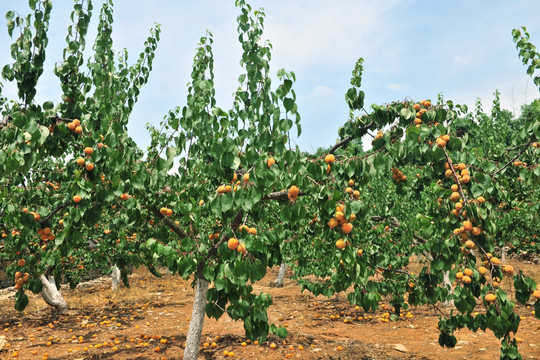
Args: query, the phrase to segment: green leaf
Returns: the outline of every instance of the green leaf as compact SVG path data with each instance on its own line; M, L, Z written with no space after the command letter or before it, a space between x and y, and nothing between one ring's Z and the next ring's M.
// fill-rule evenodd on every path
M18 290L15 296L15 309L20 312L21 312L25 309L29 302L28 296L25 294L24 290L20 289L21 290Z

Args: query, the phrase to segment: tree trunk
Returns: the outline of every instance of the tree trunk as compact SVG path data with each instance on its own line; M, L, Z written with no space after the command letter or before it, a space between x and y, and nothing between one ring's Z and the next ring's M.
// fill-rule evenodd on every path
M41 294L46 303L56 308L59 313L62 314L67 312L67 305L64 299L61 294L58 290L53 276L49 276L48 280L44 274L40 274L40 279L43 286Z
M120 270L115 264L113 267L113 269L111 275L112 286L112 290L116 291L119 288L121 275Z
M183 358L185 360L196 360L199 353L199 348L203 325L205 317L205 309L207 301L206 296L209 286L209 282L206 281L202 275L198 274L197 275L195 291L195 296L190 324L186 340L186 345Z
M507 246L503 246L501 249L501 261L503 264L506 263L506 256L508 247Z
M453 292L452 287L452 283L450 282L449 275L449 271L445 271L443 275L443 286L449 289L449 293L452 294ZM448 307L453 307L454 305L454 301L452 300L446 300L443 304Z
M286 263L284 262L282 262L280 266L278 277L270 284L273 287L283 287L284 278L288 267Z

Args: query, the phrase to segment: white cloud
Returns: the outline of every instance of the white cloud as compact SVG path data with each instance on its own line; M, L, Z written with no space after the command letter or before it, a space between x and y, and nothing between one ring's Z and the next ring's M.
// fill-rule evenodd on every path
M454 63L459 64L466 64L470 62L470 59L467 57L455 55L453 57Z
M394 91L403 91L407 89L407 86L399 84L391 83L387 85L387 89Z
M326 99L335 97L339 94L338 93L335 89L327 86L322 85L318 85L313 88L313 90L306 96L306 100L313 101L319 101L321 98Z

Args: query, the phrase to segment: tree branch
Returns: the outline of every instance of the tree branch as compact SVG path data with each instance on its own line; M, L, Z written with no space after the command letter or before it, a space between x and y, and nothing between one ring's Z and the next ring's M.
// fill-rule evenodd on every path
M491 177L494 178L495 176L496 175L507 167L522 155L534 141L534 137L531 137L530 141L524 145L520 145L525 147L515 156L512 159L499 169L495 171L491 174Z
M42 225L51 219L56 213L70 205L71 202L68 201L59 205L46 216L39 221L39 224Z
M344 146L354 139L356 137L351 135L343 139L337 143L330 149L328 153L330 154L334 154L334 152L338 150L340 147ZM364 126L360 131L362 133L366 131L374 124L371 120L370 123Z
M162 214L161 213L158 209L154 207L150 207L150 209L154 214L155 216L164 221L166 225L170 228L178 235L182 238L187 238L188 236L176 223L166 216Z

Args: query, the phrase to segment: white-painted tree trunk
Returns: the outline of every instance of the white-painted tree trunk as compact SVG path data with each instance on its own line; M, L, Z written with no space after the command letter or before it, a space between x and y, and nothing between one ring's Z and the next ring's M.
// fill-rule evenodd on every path
M445 271L443 275L443 286L449 289L449 293L451 294L453 293L452 284L450 281L449 275L449 271ZM454 301L452 300L448 300L443 303L443 305L449 307L453 307L454 305Z
M278 276L271 284L271 286L276 287L283 287L284 278L288 267L286 263L284 262L282 262L279 270Z
M61 314L67 312L67 305L64 299L61 294L58 290L53 276L49 276L48 279L44 274L40 274L40 279L43 286L41 294L46 303L56 308L57 311Z
M506 263L507 248L508 250L507 246L503 246L501 249L501 261L503 264Z
M112 286L112 290L116 290L119 288L121 275L120 270L116 265L113 265L113 267L111 275Z
M183 360L197 360L199 352L199 348L203 325L205 317L205 309L207 301L206 295L210 284L201 276L197 276L192 314L186 340L186 346L184 352Z

